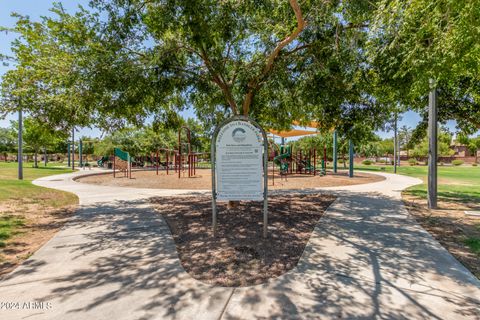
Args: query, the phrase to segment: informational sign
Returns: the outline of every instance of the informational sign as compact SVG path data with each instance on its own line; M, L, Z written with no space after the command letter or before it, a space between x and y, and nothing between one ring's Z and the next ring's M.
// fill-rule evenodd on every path
M262 201L264 198L263 175L263 140L262 132L250 122L242 120L237 120L229 123L224 126L219 130L216 141L216 163L217 195L217 200L253 200Z
M212 160L212 218L213 234L216 235L217 225L217 200L229 201L235 200L263 201L263 237L267 238L268 212L268 186L267 161L268 143L265 131L252 119L244 116L237 115L225 121L217 127L213 136L211 156Z

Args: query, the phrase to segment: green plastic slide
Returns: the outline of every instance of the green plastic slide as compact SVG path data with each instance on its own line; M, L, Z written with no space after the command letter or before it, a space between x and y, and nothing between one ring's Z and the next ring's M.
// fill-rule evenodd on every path
M291 154L291 150L290 146L284 147L282 146L280 149L280 155L274 157L274 163L279 166L281 171L287 171L288 169L288 164L289 163L285 162L280 161L284 159L290 158Z
M129 161L129 153L127 152L125 152L118 148L114 148L114 155L122 160L127 161Z

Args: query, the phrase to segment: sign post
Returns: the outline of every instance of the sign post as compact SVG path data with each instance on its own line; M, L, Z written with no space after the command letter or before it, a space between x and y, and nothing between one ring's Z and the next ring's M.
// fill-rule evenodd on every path
M217 127L214 133L211 146L212 170L212 216L213 232L216 236L217 228L217 201L237 201L241 200L258 201L263 201L263 237L267 238L268 210L268 141L265 131L253 120L245 116L235 116L226 120Z

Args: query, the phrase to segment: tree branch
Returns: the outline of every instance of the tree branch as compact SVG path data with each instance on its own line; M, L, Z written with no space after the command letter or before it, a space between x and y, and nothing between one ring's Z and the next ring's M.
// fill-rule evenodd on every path
M259 88L259 83L263 77L265 77L271 70L273 66L275 60L278 56L281 50L289 44L295 39L296 39L306 26L306 22L303 17L302 12L297 0L289 0L290 5L295 14L297 21L297 28L288 36L277 44L277 45L267 58L266 64L259 77L252 79L248 84L248 90L245 97L242 107L244 116L248 115L250 106L255 92Z
M201 49L201 53L200 55L206 66L212 75L213 79L213 82L217 84L220 88L224 94L232 110L235 115L237 114L237 105L234 99L229 86L225 81L222 75L219 75L215 70L212 65L204 48Z
M311 47L311 44L306 44L299 46L289 51L285 51L282 55L289 55L302 50L307 48Z

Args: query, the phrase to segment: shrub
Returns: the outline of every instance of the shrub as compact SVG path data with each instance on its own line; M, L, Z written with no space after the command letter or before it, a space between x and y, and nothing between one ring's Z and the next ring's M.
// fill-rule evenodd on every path
M441 166L444 166L444 162L439 162L440 167Z
M380 159L376 161L379 163L386 163L386 160L384 159Z
M453 160L452 163L454 166L459 166L463 164L464 162L464 161L456 159L457 160Z
M371 165L372 163L372 161L367 159L367 160L362 161L362 164L367 165Z
M411 165L409 166L413 166L417 164L417 160L415 158L411 158L407 160L409 161L407 162Z
M475 163L472 163L472 166L477 166L479 164Z

